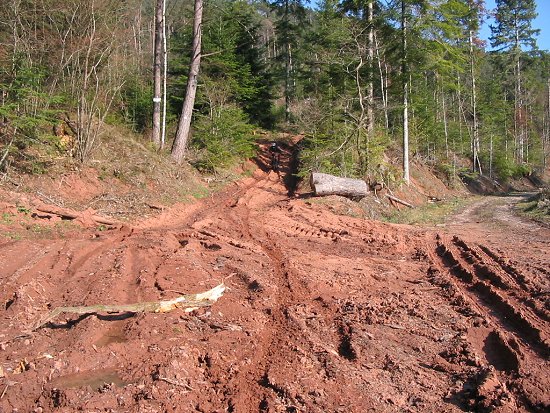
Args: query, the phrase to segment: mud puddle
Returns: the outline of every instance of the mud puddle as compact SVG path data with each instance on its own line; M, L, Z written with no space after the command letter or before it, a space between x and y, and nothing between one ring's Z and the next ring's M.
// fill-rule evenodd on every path
M76 373L55 378L50 383L52 387L60 389L68 389L85 387L89 387L95 391L102 389L105 386L113 385L117 387L123 387L131 383L123 380L119 375L116 369L112 368L95 370Z

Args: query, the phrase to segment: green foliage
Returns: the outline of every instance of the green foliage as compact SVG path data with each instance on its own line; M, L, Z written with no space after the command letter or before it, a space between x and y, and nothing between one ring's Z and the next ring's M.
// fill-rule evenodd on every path
M253 156L255 152L255 146L254 127L250 124L246 115L243 110L233 104L216 109L212 117L200 114L196 116L192 145L197 151L198 158L194 165L201 170L209 171L228 166L240 159Z
M227 99L239 104L252 121L263 126L269 126L273 123L269 118L269 109L271 105L270 82L269 76L261 59L262 48L254 43L260 29L258 17L248 3L243 1L237 1L217 0L215 8L210 9L210 17L204 27L203 44L205 50L214 54L205 58L202 69L203 76L223 83L228 93Z
M532 49L537 49L535 37L540 30L532 28L532 21L537 17L535 0L496 0L496 23L491 26L492 35L491 40L491 44L493 48L504 49L516 49L521 47L521 45L527 46Z
M437 172L444 177L446 182L448 183L452 182L454 178L456 173L456 169L453 165L446 163L441 163L436 166L436 172Z
M31 174L42 174L46 172L49 166L48 161L41 159L32 153L27 153L35 146L46 147L46 151L56 155L60 152L59 139L51 135L52 127L58 122L58 116L64 100L62 96L49 92L46 87L46 80L49 72L44 68L33 66L26 57L16 55L10 68L0 66L0 89L3 95L3 103L0 107L0 146L1 144L0 157L4 159L0 168L5 169L8 164L16 165L19 169Z
M272 80L263 60L264 47L257 42L261 28L260 19L253 6L244 1L215 0L206 5L205 13L208 17L203 24L202 44L204 57L201 63L201 70L199 78L199 88L195 108L203 115L220 106L228 104L236 104L246 113L251 123L264 127L273 127L274 121L271 110L272 104ZM186 27L174 34L172 44L174 59L171 65L171 71L178 76L172 83L170 100L173 108L172 112L179 114L183 100L187 76L191 36Z
M6 212L3 212L1 222L4 224L12 224L13 222L14 215L10 213Z
M531 197L526 201L518 204L518 209L524 214L530 218L533 219L550 224L550 188L547 187L542 189L539 193Z
M46 69L32 66L24 57L18 57L10 70L0 67L0 88L4 95L3 103L0 107L0 116L13 130L17 130L20 137L35 138L39 135L38 128L51 125L56 122L60 107L64 100L61 95L51 94L45 89L45 81L48 73Z
M343 122L336 116L332 117L328 116L313 124L309 134L303 139L301 153L302 169L299 174L303 177L308 176L311 171L322 172L336 175L352 177L363 177L367 175L376 175L380 168L384 153L390 142L387 135L383 133L377 133L369 140L365 138L366 130L358 130L351 124ZM360 148L358 142L366 142Z
M495 175L502 180L505 181L511 178L520 178L528 175L532 172L532 168L527 164L519 164L515 163L512 159L506 157L501 153L497 153L497 154L493 161Z
M142 132L150 125L152 117L152 96L153 98L152 86L149 82L145 82L136 76L134 76L127 79L121 91L121 102L124 109L123 113L126 120L136 132Z
M20 205L17 206L17 211L20 213L27 215L29 215L31 211L30 210L28 207Z

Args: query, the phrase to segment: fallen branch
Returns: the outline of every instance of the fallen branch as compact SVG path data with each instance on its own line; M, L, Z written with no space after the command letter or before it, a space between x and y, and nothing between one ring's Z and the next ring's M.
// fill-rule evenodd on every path
M141 312L166 313L178 308L184 308L186 312L190 312L201 307L210 306L216 302L224 293L226 286L222 283L208 291L196 294L189 294L183 295L171 300L147 302L143 302L131 304L115 305L101 305L103 304L88 306L66 307L59 307L50 312L47 316L42 319L31 328L31 331L36 330L55 319L59 315L63 313L88 314L101 313L136 313Z
M3 399L3 398L5 395L8 389L9 385L10 384L7 384L4 389L1 395L0 396L0 400Z
M45 204L39 204L35 209L40 212L56 215L66 219L81 219L85 220L88 219L98 224L111 225L116 225L117 222L108 218L96 215L87 211L83 212L78 212L67 209Z
M390 199L390 200L406 206L410 208L414 208L415 207L411 204L396 197L388 194L385 195Z

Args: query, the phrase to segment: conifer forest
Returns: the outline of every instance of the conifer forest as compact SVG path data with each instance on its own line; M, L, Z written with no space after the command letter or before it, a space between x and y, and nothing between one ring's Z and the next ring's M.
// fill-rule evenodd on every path
M497 0L495 10L487 10L483 0L326 0L311 3L299 0L258 1L254 0L66 0L3 0L0 22L0 117L4 158L39 139L62 145L51 130L62 123L76 137L72 156L85 163L100 136L103 123L117 124L140 133L178 162L189 156L198 170L213 170L254 154L257 137L279 131L301 134L301 168L304 175L313 170L355 177L386 173L385 179L408 179L409 159L420 159L451 175L460 171L504 178L546 169L550 152L550 54L537 48L537 31L531 26L537 12L534 0ZM493 17L489 41L480 39L480 28L490 12ZM400 159L403 169L389 164L391 159Z

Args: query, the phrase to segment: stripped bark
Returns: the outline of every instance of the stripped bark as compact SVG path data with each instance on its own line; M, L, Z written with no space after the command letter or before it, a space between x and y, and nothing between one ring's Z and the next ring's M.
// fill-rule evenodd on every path
M217 286L203 293L183 295L171 300L147 302L141 302L132 304L112 305L105 305L101 304L88 306L64 307L58 307L52 311L46 316L36 323L30 330L34 331L51 322L59 315L63 313L86 314L109 313L136 313L140 312L159 313L166 313L178 308L183 308L185 312L190 312L201 307L210 306L216 302L223 294L226 288L225 284L222 283Z

